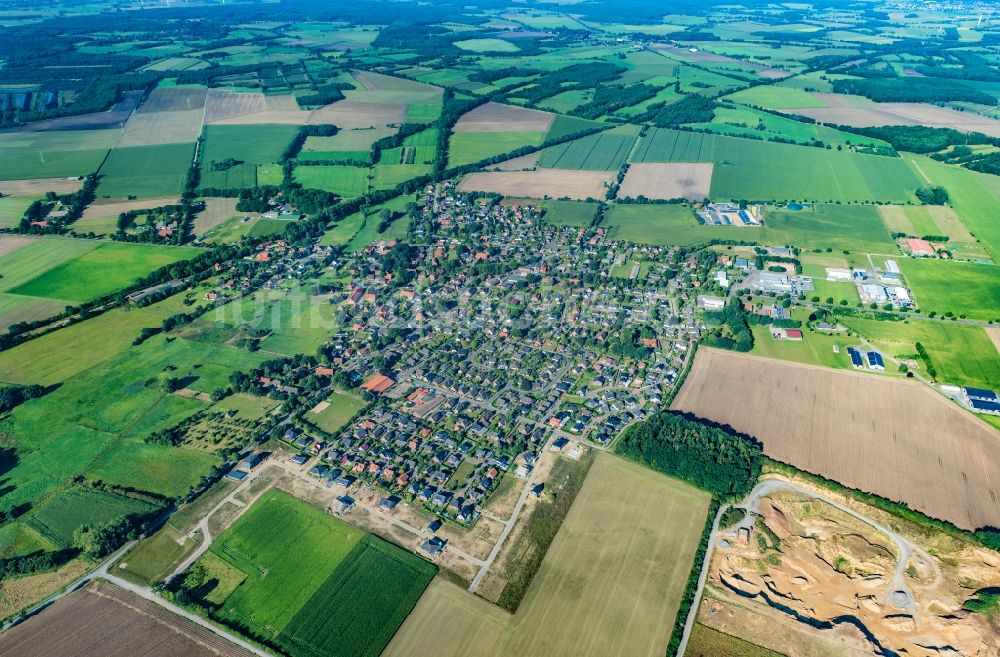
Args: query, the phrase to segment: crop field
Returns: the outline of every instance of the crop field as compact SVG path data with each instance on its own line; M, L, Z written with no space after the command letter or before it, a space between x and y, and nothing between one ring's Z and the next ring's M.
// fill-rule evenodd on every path
M265 95L259 92L235 92L228 90L212 88L207 93L204 120L205 124L245 125L262 124L305 125L312 114L307 111L301 111L293 95Z
M958 167L944 165L926 157L905 155L905 158L921 178L928 184L943 186L949 193L951 206L966 227L979 240L995 261L1000 262L1000 222L995 222L995 208L1000 199L1000 177L986 174L981 174Z
M57 300L43 299L4 293L0 293L0 331L5 331L12 325L22 322L31 322L45 319L56 315L63 311L66 304Z
M431 128L405 138L401 147L383 150L380 155L379 164L432 164L435 156L438 134L438 129Z
M505 171L473 173L464 177L458 187L459 191L477 191L492 192L507 196L537 198L566 198L580 200L604 198L608 186L614 179L614 172L553 169L539 169L534 171Z
M8 291L33 279L65 263L80 257L98 246L97 242L77 240L32 238L17 236L5 236L0 239L0 272L4 276L0 281L0 290Z
M650 199L668 199L685 198L691 200L700 200L708 197L711 187L713 164L709 163L693 164L674 163L646 164L638 163L630 165L617 193L618 198L637 198L641 196Z
M683 132L666 129L651 129L640 141L632 160L638 162L711 162L715 164L711 197L721 199L790 200L826 202L877 201L903 203L911 201L915 190L923 184L903 159L699 133Z
M335 135L327 137L311 136L306 139L299 159L310 160L326 159L334 154L344 158L367 159L372 145L375 141L395 134L396 128L371 128L342 130ZM355 154L350 156L346 154Z
M538 161L539 166L553 168L607 171L617 171L627 160L640 130L634 126L621 126L609 130L545 149Z
M0 198L0 228L12 228L18 225L26 210L33 202L42 198L41 196L4 196Z
M50 191L60 194L66 194L78 191L83 186L83 179L73 178L49 178L14 180L0 180L0 194L15 196L25 196L36 197L41 196Z
M331 166L299 166L294 169L293 178L305 188L314 189L321 189L348 198L360 196L368 191L368 169L359 167L329 165Z
M794 113L804 115L823 123L860 127L881 126L925 126L937 128L949 128L965 132L976 132L1000 138L1000 121L979 115L924 103L870 103L862 105L839 101L837 94L817 94L821 101L833 106L827 107L823 105L803 106L795 109Z
M201 169L200 186L207 188L231 189L256 186L256 165L277 162L297 130L296 126L284 125L213 125L206 127L203 151L200 157ZM213 170L213 164L222 162L228 159L234 160L239 164L223 170Z
M116 144L117 148L127 147L148 146L176 143L190 143L196 140L201 132L204 108L196 108L191 110L133 113L124 127L123 134Z
M367 535L323 511L276 490L269 491L212 545L211 552L246 574L246 579L226 598L215 615L223 621L240 624L255 635L275 642L293 657L327 654L333 649L342 655L377 656L416 602L436 570L433 565L371 535Z
M141 308L116 309L22 344L0 353L0 382L25 385L30 384L50 385L89 369L122 353L130 344L142 327L158 325L167 317L189 309L183 305L180 298L175 297ZM88 349L78 349L79 344L91 345Z
M458 166L475 162L518 149L525 146L537 146L543 144L545 132L493 132L467 131L453 133L449 140L448 160L449 166Z
M937 373L936 379L947 384L972 386L993 389L1000 388L1000 360L986 328L941 321L911 319L906 322L888 322L844 316L837 320L869 340L887 354L916 360L915 342L919 342L926 350ZM921 373L927 376L927 372L921 369Z
M463 50L475 52L515 52L520 51L518 47L509 41L493 38L484 38L482 39L472 39L455 42L455 46Z
M119 135L119 130L83 130L78 131L29 132L17 131L0 134L0 161L4 162L0 170L0 179L13 180L48 178L61 178L86 175L96 171Z
M543 218L545 222L559 226L572 226L585 227L590 226L599 208L598 204L575 201L567 201L549 200L539 204L545 211Z
M552 125L555 115L550 113L532 109L490 102L480 106L463 115L454 126L454 132L539 132L546 133Z
M920 383L855 372L834 370L703 348L697 354L695 365L671 407L729 425L760 440L768 456L852 487L901 502L930 516L946 520L966 529L998 524L1000 513L995 491L1000 476L1000 447L995 430Z
M406 120L408 103L402 102L391 104L387 103L373 102L362 100L366 96L361 96L359 100L348 99L339 101L313 111L307 123L316 125L323 124L332 124L343 130L375 128L382 128L392 125L400 125Z
M96 193L100 197L131 197L146 198L180 194L194 154L194 143L124 148L115 148L101 167L99 173L101 178Z
M739 103L775 109L787 109L826 108L828 104L815 95L806 91L791 87L768 85L754 87L737 92L726 97L729 100ZM834 123L843 124L843 121L829 121ZM795 112L801 114L806 112Z
M142 501L102 491L84 488L72 488L48 499L40 506L33 509L23 521L54 544L61 547L72 546L74 530L83 525L100 526L111 520L122 516L136 514L148 514L159 507Z
M334 434L348 422L356 413L367 405L362 399L346 393L335 391L328 401L329 405L319 412L311 412L307 417L310 423L328 434Z
M691 208L683 205L652 205L631 204L613 206L606 214L603 225L609 228L609 238L658 245L676 245L685 246L703 243L713 239L755 240L765 244L781 245L792 244L804 249L821 248L833 248L859 252L870 252L875 249L888 253L894 251L895 247L874 206L856 205L820 205L799 211L767 210L764 226L716 226L699 224Z
M694 626L690 640L685 653L688 657L785 657L782 654L716 630L699 623Z
M190 258L201 252L195 248L136 245L121 243L106 243L87 250L77 257L49 269L43 273L10 290L13 293L46 298L83 302L105 295L127 286L156 269Z
M386 650L386 657L417 655L503 657L528 654L596 656L623 654L656 657L663 655L707 513L709 496L687 485L615 457L599 454L515 616L510 616L447 583L436 583L419 603Z
M228 642L214 633L139 596L106 582L96 581L60 600L40 614L17 626L0 637L0 657L53 657L57 655L72 655L76 657L94 657L111 654L127 654L134 657L150 657L169 654L190 657L252 657L252 653ZM66 648L66 636L73 636L73 647Z
M955 315L990 321L1000 319L1000 270L996 266L943 260L906 258L899 261L906 281L910 286L916 303L923 312L935 311L940 315L951 311Z

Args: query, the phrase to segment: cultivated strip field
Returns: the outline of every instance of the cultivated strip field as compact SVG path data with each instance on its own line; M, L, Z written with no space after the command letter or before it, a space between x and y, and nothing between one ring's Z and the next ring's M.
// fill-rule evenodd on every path
M342 130L346 130L362 128L383 127L387 125L397 125L404 122L407 112L407 105L403 103L392 104L388 103L374 103L352 100L342 100L313 111L308 121L310 125L325 124L335 124Z
M477 191L498 193L507 196L519 196L531 198L541 198L546 197L559 198L566 197L577 200L593 199L603 198L606 188L614 178L615 172L548 169L540 169L532 171L504 171L468 174L457 187L461 191Z
M465 114L461 117L454 127L454 132L547 132L551 126L555 116L550 113L532 109L490 102L480 106Z
M700 200L708 197L711 187L712 174L714 165L710 163L638 163L630 166L618 190L617 198L635 198L643 196L649 199L665 199L686 198L690 200Z
M1000 353L1000 328L994 327L990 327L984 329L996 348L999 355Z
M662 657L705 519L709 495L644 467L600 453L517 613L511 617L474 596L454 589L450 584L437 583L419 603L386 650L384 657L409 657L413 655L507 657L524 655L569 656L573 657L619 655Z
M58 194L67 194L77 192L83 186L83 179L75 177L66 177L62 178L52 178L17 180L0 181L0 195L23 196L44 195L47 191L52 191Z
M151 602L113 585L101 582L94 583L57 602L43 614L34 617L0 636L0 657L97 657L109 655L127 655L135 657L174 655L188 657L250 657L252 653L228 642L215 634Z
M969 112L965 112L926 103L869 103L860 105L846 100L840 94L819 93L814 94L830 106L823 108L799 108L794 110L795 114L807 116L820 122L859 127L888 126L886 125L924 126L940 128L950 128L963 132L978 132L994 137L1000 137L1000 121Z
M919 383L797 364L706 348L699 351L695 365L671 407L729 425L762 441L766 455L852 487L905 503L915 509L967 529L1000 524L1000 434Z

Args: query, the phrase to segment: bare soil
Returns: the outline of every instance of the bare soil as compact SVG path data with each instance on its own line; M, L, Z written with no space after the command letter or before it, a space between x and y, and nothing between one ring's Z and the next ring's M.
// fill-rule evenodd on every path
M465 114L461 117L454 127L454 132L547 132L554 119L554 115L548 112L491 102L480 106Z
M0 637L0 657L102 657L106 655L127 655L134 657L181 655L188 657L248 657L252 654L188 620L173 614L152 602L105 582L95 582L57 602L44 612L22 623Z
M49 191L59 194L66 194L73 193L82 188L83 180L75 178L45 178L41 179L11 180L0 181L0 195L27 196L42 195Z
M922 384L902 379L890 379L864 373L841 371L706 348L699 350L694 367L671 407L726 424L761 441L768 456L852 487L904 503L932 517L947 520L964 529L1000 525L1000 433Z
M617 198L635 198L643 196L649 199L668 199L685 198L691 200L700 200L709 196L713 171L713 163L639 163L630 165L618 191Z
M502 195L535 198L559 198L566 197L577 200L585 200L589 198L599 199L604 197L608 186L614 178L615 172L549 169L540 169L533 171L509 171L474 173L467 175L458 186L459 191L473 191L494 192Z
M869 127L893 125L916 125L943 128L950 128L964 132L978 132L994 137L1000 137L1000 121L975 114L924 103L875 103L859 105L837 94L825 93L816 93L816 97L827 103L830 107L818 108L800 108L793 110L794 113L807 116L820 122L858 127Z
M342 100L313 111L308 124L335 124L342 130L347 130L360 128L383 127L389 125L400 125L405 121L407 110L407 104L375 103L369 103L351 100Z

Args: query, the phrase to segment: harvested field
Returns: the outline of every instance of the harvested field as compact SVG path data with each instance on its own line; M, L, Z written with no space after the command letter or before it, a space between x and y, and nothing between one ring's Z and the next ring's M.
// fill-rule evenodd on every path
M666 199L685 198L691 200L700 200L709 196L714 164L708 163L645 164L638 163L630 165L617 194L618 198L635 198L642 196L651 199Z
M461 117L454 127L454 132L547 132L551 126L555 116L550 113L532 109L490 102L480 106L465 114Z
M250 657L252 653L228 642L212 632L151 602L111 584L103 582L95 582L57 602L44 612L15 627L0 637L0 656L23 657L80 657L119 654L137 657L160 655L183 655L187 657Z
M515 616L510 616L472 595L439 581L430 587L384 653L386 657L430 654L440 657L475 655L483 657L526 655L573 656L640 655L652 657L663 655L707 510L709 496L684 484L637 465L605 454L599 454Z
M363 128L382 127L389 125L398 125L404 123L407 112L407 105L403 103L394 104L384 103L373 103L351 100L342 100L313 111L308 123L312 125L319 124L333 124L344 130Z
M993 137L1000 137L1000 121L969 112L964 112L925 103L874 103L860 105L852 103L839 94L825 93L814 94L831 106L824 108L795 108L794 113L810 117L820 122L857 127L869 127L893 125L916 126L925 126L939 128L950 128L963 132L978 132Z
M615 172L550 169L540 169L533 171L504 171L468 174L458 186L459 191L473 191L494 192L502 195L535 198L559 198L566 197L577 200L585 200L589 198L599 199L604 197L607 186L614 180Z
M49 119L33 122L5 132L40 132L74 130L89 130L119 128L125 123L138 104L143 94L143 91L127 91L123 93L123 99L108 111Z
M64 178L50 178L0 181L0 194L18 196L44 195L47 191L52 191L58 194L67 194L77 192L83 186L83 179L74 177Z
M135 112L125 124L123 133L116 145L117 147L148 146L175 143L187 143L195 141L201 132L204 108L158 112Z
M861 373L833 370L706 348L699 351L695 365L671 407L729 425L762 441L766 455L855 488L908 504L912 508L967 529L1000 524L1000 439L996 431L921 384Z
M208 91L203 87L179 87L156 88L151 92L144 103L136 110L136 114L197 110L204 109Z
M80 221L92 220L111 218L117 218L119 214L126 212L149 209L169 205L178 204L181 200L176 196L167 196L138 200L102 203L96 202L85 209Z
M1000 328L994 327L989 327L984 329L996 348L999 355L1000 353Z
M515 158L509 159L487 168L490 171L516 171L529 170L533 169L537 166L538 160L541 155L541 151L537 151Z
M678 46L663 44L657 44L653 46L654 50L667 53L673 57L697 63L724 63L755 70L762 77L773 79L781 79L791 76L790 72L770 68L751 62L736 59L702 50L691 52L690 48L682 48Z
M238 199L232 198L210 198L205 199L206 207L204 210L196 214L194 222L194 234L201 235L224 222L230 218L239 215L235 208Z
M438 94L442 92L441 88L425 83L369 71L357 70L350 74L368 91L404 91L418 93L431 93Z
M0 237L0 257L6 256L26 246L31 243L37 240L30 237L14 235L4 235Z
M260 93L239 93L218 89L209 89L206 100L204 124L248 125L253 124L278 124L305 125L309 120L310 112L299 110L295 97L288 95L266 96Z

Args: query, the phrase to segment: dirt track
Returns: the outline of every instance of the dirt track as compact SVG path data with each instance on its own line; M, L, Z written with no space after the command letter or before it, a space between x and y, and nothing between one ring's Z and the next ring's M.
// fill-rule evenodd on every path
M686 411L733 427L762 441L766 455L850 486L902 502L933 517L944 519L966 529L1000 525L1000 436L995 430L919 383L881 376L809 366L705 348L699 351L695 365L671 409Z

